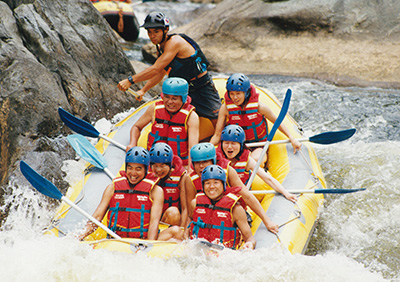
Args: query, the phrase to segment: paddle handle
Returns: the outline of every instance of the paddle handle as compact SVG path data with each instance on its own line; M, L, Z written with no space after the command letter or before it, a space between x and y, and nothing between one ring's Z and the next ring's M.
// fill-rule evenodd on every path
M113 144L121 149L125 151L126 150L126 146L125 146L114 140L102 134L99 134L99 137Z
M61 200L65 202L76 210L81 214L97 225L99 227L106 231L109 235L116 239L122 239L121 237L107 227L99 221L82 209L77 205L73 202L64 196L63 197L62 195Z
M125 91L131 94L136 98L139 98L140 97L139 94L136 93L133 89L129 88Z
M260 147L265 145L266 143L266 141L262 142L246 143L247 148L248 147ZM290 140L286 139L284 140L278 140L272 141L271 140L270 145L277 144L281 144L290 143ZM295 139L301 142L309 141L309 138L306 137L304 138Z

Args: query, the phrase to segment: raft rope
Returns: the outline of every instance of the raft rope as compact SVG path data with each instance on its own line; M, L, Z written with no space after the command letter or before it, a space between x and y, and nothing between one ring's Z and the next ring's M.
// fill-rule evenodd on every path
M287 221L287 222L280 224L278 228L280 228L300 218L302 213L301 212L301 211L298 205L297 204L296 202L294 205L297 206L297 210L296 208L293 212L295 216L295 217L292 218ZM281 242L280 238L278 234L279 233L274 234L276 235L278 242Z
M307 165L313 178L315 184L311 187L318 185L316 184L320 184L321 182L319 178L315 173L313 168L312 167L312 166L306 157L301 147L299 150L301 156Z

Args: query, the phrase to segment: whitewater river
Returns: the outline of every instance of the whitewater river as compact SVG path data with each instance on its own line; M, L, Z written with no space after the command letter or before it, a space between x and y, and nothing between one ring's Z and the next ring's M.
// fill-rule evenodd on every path
M306 255L291 255L277 245L270 249L242 252L224 251L218 258L194 255L184 259L165 260L148 258L143 254L131 255L91 249L78 243L72 236L60 239L41 235L42 229L48 226L56 208L48 203L45 197L33 191L31 187L13 183L8 191L6 198L10 213L0 232L0 281L181 281L389 281L400 281L400 177L398 166L400 162L400 91L369 88L340 88L313 80L261 75L249 77L254 83L272 90L281 101L288 87L294 91L289 111L303 128L307 136L329 131L351 128L356 128L357 132L350 140L329 146L314 145L329 188L368 188L364 192L342 195L328 195ZM78 181L82 176L80 172L83 163L70 160L65 165L68 181Z

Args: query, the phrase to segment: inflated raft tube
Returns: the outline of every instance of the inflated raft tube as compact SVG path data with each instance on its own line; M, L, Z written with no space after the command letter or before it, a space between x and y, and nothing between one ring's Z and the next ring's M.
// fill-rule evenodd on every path
M277 236L269 232L261 221L253 212L249 211L253 219L252 231L257 241L257 248L268 248L279 242L292 253L304 253L316 222L318 209L322 203L323 195L309 193L300 195L296 204L287 200L281 195L268 194L257 196L268 216L275 222L282 225ZM325 181L315 153L309 142L303 142L302 150L294 155L291 144L282 144L270 145L268 155L268 171L288 190L301 190L321 188L325 188ZM105 188L111 181L110 177L100 169L88 164L85 170L83 179L69 188L66 196L90 214L94 212L100 201ZM87 219L63 203L45 233L61 237L71 232L77 232L83 229ZM156 101L150 101L139 108L114 126L108 137L125 146L129 144L129 133L132 126L144 113L149 105ZM103 155L107 162L107 167L113 175L117 175L120 170L124 168L125 151L101 139L95 146ZM128 246L122 242L104 240L106 233L99 228L88 237L86 243L92 243L98 248L104 248L135 253L136 247ZM269 106L277 116L280 111L280 104L277 98L267 90L255 87L260 94L260 100ZM289 129L295 138L302 137L301 129L294 119L288 113L283 122ZM212 136L214 128L209 120L201 118L200 133L200 139ZM270 190L271 188L256 176L252 186L252 190ZM226 79L213 79L221 97L224 97ZM146 147L150 125L142 130L138 145ZM150 246L157 246L156 251L152 251L154 255L163 253L162 242ZM278 130L273 140L288 139ZM139 243L147 240L138 240ZM270 129L273 124L269 124Z

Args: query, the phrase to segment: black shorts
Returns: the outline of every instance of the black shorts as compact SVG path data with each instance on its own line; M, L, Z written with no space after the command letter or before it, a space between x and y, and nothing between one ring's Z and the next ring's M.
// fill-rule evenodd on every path
M211 77L208 73L202 77L195 80L189 82L189 95L192 99L191 104L196 108L196 112L200 117L204 117L210 119L217 119L219 110L221 106L221 100L217 90L216 89Z

